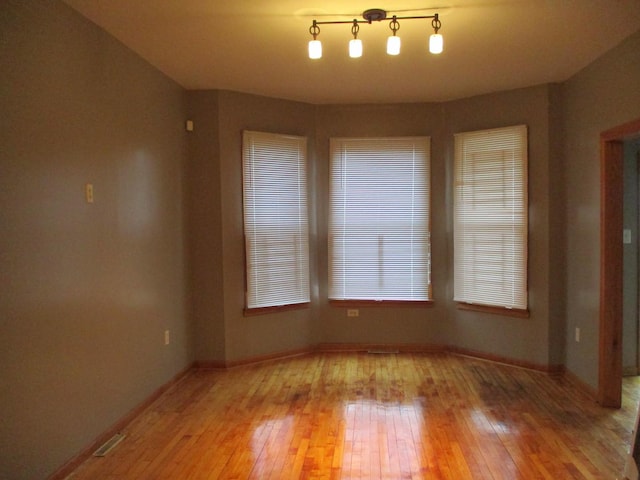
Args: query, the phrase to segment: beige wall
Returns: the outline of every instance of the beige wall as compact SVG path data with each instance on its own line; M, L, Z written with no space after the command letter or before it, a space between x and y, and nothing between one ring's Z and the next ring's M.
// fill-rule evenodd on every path
M320 201L316 203L319 221L318 278L320 296L318 304L320 319L317 341L331 343L397 343L442 345L447 340L443 333L447 318L446 299L447 257L448 247L446 239L446 172L441 135L441 107L436 104L398 104L394 105L364 105L358 106L334 105L317 107L317 137L318 171L317 182ZM347 318L345 308L329 306L327 301L328 257L327 243L329 183L329 138L334 137L357 137L363 136L431 136L432 153L431 186L432 269L433 293L436 304L431 308L393 307L365 307L359 309L359 317Z
M309 185L311 196L315 195L313 161L314 128L313 108L307 104L231 92L221 91L219 95L221 193L224 296L226 343L226 360L231 362L242 359L257 357L275 352L283 352L308 348L312 343L313 309L296 310L282 313L243 317L244 299L244 247L242 205L242 182L241 133L244 129L307 136L311 168ZM315 230L313 226L310 250L310 264L315 265ZM315 284L312 288L312 301L317 301ZM310 276L315 279L315 268ZM311 222L315 223L312 215Z
M187 96L187 118L193 122L194 130L188 134L189 158L186 173L188 178L187 199L188 229L187 227L190 278L191 317L196 334L194 338L194 357L202 361L224 361L226 353L225 346L225 332L224 281L222 273L222 211L220 167L219 112L218 91L190 91Z
M558 114L552 105L557 98L558 86L542 86L482 96L441 104L416 104L318 107L317 128L317 149L319 157L320 187L325 199L318 206L322 242L319 250L321 342L369 342L450 345L545 366L562 364L563 336L550 336L553 331L564 331L562 308L562 283L555 289L549 289L553 278L563 278L562 266L552 262L553 255L550 250L551 232L557 233L556 210L551 208L552 201L562 198L562 185L551 180L559 163L556 136L551 133L558 126ZM358 318L346 318L345 309L328 306L326 301L327 255L326 229L327 217L328 141L331 136L381 136L386 135L429 135L432 140L432 231L434 308L403 308L381 307L362 308ZM530 180L530 265L529 282L531 317L525 320L502 316L459 311L452 300L452 197L451 186L453 155L453 134L457 132L505 126L525 123L529 128Z
M444 107L446 116L444 133L449 169L452 165L453 133L522 124L528 125L529 197L529 273L528 282L530 318L524 319L459 310L449 300L450 320L446 337L452 345L546 366L562 364L563 337L549 334L564 330L564 318L562 314L562 284L552 289L553 282L565 276L561 264L554 262L555 255L562 254L563 246L552 237L552 232L560 235L557 206L562 198L562 185L554 179L557 165L561 163L557 150L556 139L551 132L560 127L553 103L557 96L558 86L546 85L448 102ZM453 277L449 275L449 291L453 290Z
M191 333L186 311L184 246L183 179L186 157L182 89L60 2L19 0L0 3L0 217L0 479L44 479L192 362ZM85 203L84 184L94 183L95 203ZM164 330L171 331L171 345L164 346Z
M601 132L621 124L640 118L640 31L625 41L566 82L563 86L564 149L566 186L567 248L567 270L566 311L567 321L566 368L590 385L596 388L598 373L598 354L600 226L600 177L599 136ZM582 330L580 343L574 342L574 331L577 326Z
M494 94L441 104L399 104L395 105L317 106L224 91L218 93L221 223L209 229L211 236L222 235L222 255L218 260L223 273L223 308L213 301L205 317L216 323L216 329L225 336L225 348L223 357L198 358L203 361L231 361L309 347L319 343L383 343L456 346L544 366L562 364L564 324L562 294L564 271L557 257L563 257L562 243L552 238L552 234L561 235L561 210L552 208L553 202L562 203L562 183L553 180L558 165L557 138L552 134L559 126L556 103L558 87L551 85ZM396 136L401 135L426 135L432 138L432 234L434 306L429 308L395 307L363 307L358 318L347 318L345 309L329 306L327 299L327 227L329 139L335 136ZM459 311L452 301L452 267L451 184L453 133L507 125L528 124L530 144L530 268L529 281L531 316L526 319ZM311 210L313 215L312 256L318 272L312 272L314 294L311 309L251 317L242 316L244 284L241 171L241 132L243 128L304 135L309 138L310 157ZM212 298L221 293L198 291L202 282L195 282L194 297L207 296ZM195 214L194 221L199 224L211 223L211 218ZM190 91L191 103L206 94ZM196 342L218 342L214 335Z

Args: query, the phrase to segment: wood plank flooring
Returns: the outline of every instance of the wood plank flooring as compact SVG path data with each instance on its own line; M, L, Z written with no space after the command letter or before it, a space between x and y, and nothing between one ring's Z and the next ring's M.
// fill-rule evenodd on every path
M103 458L90 458L71 475L72 480L155 479L476 479L621 479L640 394L640 381L637 376L624 379L622 410L601 408L564 378L449 354L397 354L328 353L312 355L225 370L194 370L125 428L126 438Z

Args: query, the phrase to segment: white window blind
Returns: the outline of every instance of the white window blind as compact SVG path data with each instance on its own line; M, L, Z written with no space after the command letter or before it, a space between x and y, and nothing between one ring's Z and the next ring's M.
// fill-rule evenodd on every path
M331 138L329 254L329 298L336 300L426 301L431 300L430 269L430 213L429 198L430 176L430 137L395 137L391 138Z
M247 289L246 300L248 309L305 303L310 301L309 286L308 221L307 207L306 138L294 136L248 131L243 131L243 186Z
M511 127L455 134L454 214L454 300L467 303L516 309L527 309L528 200L527 187L527 126L522 125Z

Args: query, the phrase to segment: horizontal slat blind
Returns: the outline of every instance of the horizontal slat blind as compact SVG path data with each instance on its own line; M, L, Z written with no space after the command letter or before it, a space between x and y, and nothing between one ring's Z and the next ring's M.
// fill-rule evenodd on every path
M246 300L248 309L303 303L309 302L309 271L306 154L306 138L294 136L248 131L243 131L243 184L247 287Z
M527 309L527 249L528 221L527 172L527 128L523 125L511 127L455 134L454 213L454 299L461 302L517 309Z
M429 203L430 165L429 161L430 141L429 137L395 137L391 138L331 138L329 254L330 273L329 286L329 298L342 300L423 301L431 299L430 276L430 212Z

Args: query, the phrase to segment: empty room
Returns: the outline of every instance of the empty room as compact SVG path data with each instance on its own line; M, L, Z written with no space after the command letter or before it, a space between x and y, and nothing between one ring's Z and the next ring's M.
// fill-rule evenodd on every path
M640 398L639 297L640 139L640 3L636 0L461 0L392 2L269 0L5 0L0 3L0 339L0 478L9 480L68 479L637 479L635 429Z

